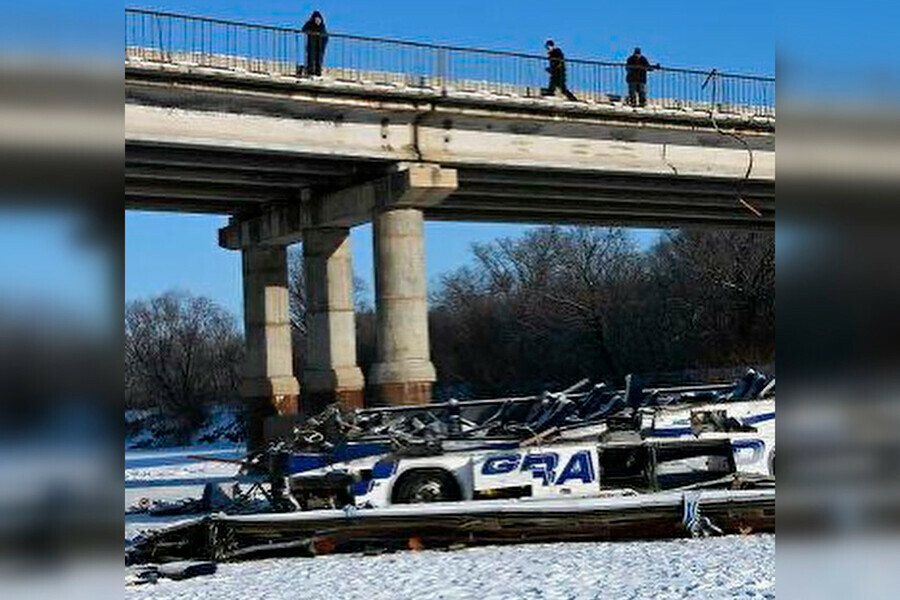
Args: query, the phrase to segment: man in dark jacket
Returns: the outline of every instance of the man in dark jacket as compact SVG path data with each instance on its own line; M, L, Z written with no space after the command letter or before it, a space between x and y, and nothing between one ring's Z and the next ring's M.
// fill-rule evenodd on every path
M307 76L320 76L322 72L322 66L326 47L328 40L327 32L323 17L319 11L314 11L301 30L306 34L306 72Z
M628 85L629 102L633 105L638 105L642 107L646 105L646 94L647 72L651 70L659 68L659 64L651 65L645 56L643 56L639 47L636 47L633 54L627 59L626 66L626 81Z
M571 91L569 91L566 85L566 68L564 55L561 49L555 46L554 40L547 40L545 44L547 51L549 63L549 67L546 69L550 76L549 84L547 88L542 88L541 93L546 96L553 95L558 88L570 101L577 101L577 99Z

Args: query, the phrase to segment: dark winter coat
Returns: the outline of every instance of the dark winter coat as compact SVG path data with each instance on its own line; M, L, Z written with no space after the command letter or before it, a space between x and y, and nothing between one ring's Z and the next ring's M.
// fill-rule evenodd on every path
M315 57L317 63L321 63L328 40L324 19L319 11L314 11L307 22L303 25L302 32L307 34L306 51L308 57ZM316 17L320 19L320 24L316 24Z
M626 78L627 83L646 83L647 79L647 72L652 68L646 57L642 55L633 54L627 59L626 66L627 73Z
M563 51L558 47L553 47L548 53L550 65L548 69L552 74L563 73L565 72L565 59Z

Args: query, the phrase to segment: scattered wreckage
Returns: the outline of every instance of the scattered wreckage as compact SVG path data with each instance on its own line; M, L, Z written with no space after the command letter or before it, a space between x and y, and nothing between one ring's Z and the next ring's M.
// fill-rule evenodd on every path
M619 445L639 445L643 442L681 440L687 449L692 441L725 440L732 446L734 467L708 457L678 461L678 466L664 466L713 479L730 471L763 479L774 475L775 419L774 383L751 370L736 385L651 389L640 389L629 376L625 390L610 390L601 383L582 393L586 380L562 392L531 397L368 409L347 415L334 406L304 424L297 432L292 452L285 453L282 471L287 478L289 492L301 509L338 508L351 504L359 508L384 507L399 503L472 500L502 497L595 496L608 493L618 461L635 461L614 449ZM647 482L636 487L642 492L655 491Z
M206 491L207 509L217 511L135 540L126 557L131 562L189 559L222 560L277 554L313 555L328 552L576 539L608 539L707 534L721 532L774 531L774 382L751 370L736 384L643 389L629 376L624 391L581 382L563 391L537 396L344 411L335 405L296 426L291 439L273 442L267 450L243 461L243 478L251 487L232 491L230 504L221 494ZM262 493L264 507L251 502Z
M571 499L535 500L503 500L402 505L362 510L350 507L289 513L264 513L240 515L215 514L184 520L135 543L126 553L126 563L130 565L186 560L230 561L279 556L313 556L342 552L373 554L400 550L453 549L467 546L566 541L653 539L775 531L775 497L773 488L741 490L676 491L647 494Z

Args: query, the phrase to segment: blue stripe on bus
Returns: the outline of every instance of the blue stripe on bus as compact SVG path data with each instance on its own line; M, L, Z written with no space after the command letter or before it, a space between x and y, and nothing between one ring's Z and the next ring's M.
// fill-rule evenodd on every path
M775 412L771 412L753 416L747 417L740 419L743 423L749 425L767 421L775 419Z
M370 442L368 443L353 443L336 447L333 453L296 453L289 456L287 469L289 474L299 473L324 467L337 462L344 462L376 455L384 454L390 451L390 443L382 442Z
M397 462L388 460L380 460L373 465L372 472L372 479L388 479L396 472Z

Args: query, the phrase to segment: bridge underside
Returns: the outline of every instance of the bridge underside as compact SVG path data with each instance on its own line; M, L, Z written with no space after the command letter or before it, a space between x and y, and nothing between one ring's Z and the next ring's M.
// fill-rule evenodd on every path
M774 184L751 180L649 174L591 172L556 169L486 166L457 167L459 187L440 204L424 210L428 220L552 223L662 227L696 226L772 228L775 216ZM305 194L322 195L383 177L395 165L395 161L324 158L294 154L186 146L162 146L129 142L126 146L125 179L125 206L136 209L227 214L242 218L256 215L264 205L298 202Z

